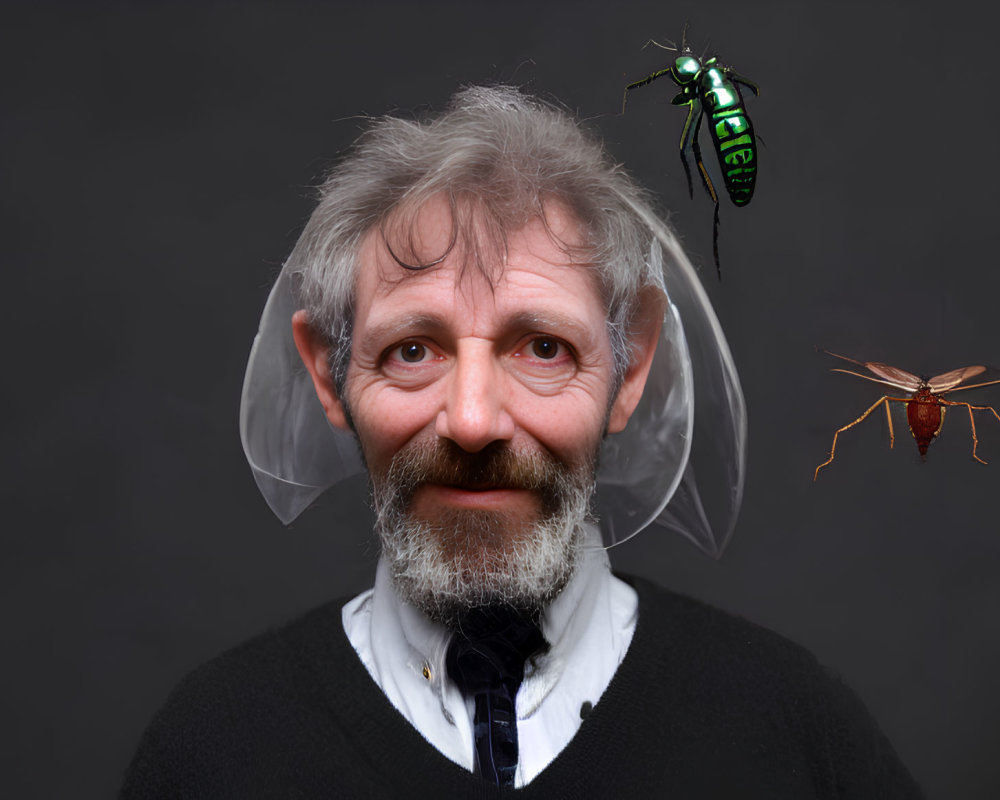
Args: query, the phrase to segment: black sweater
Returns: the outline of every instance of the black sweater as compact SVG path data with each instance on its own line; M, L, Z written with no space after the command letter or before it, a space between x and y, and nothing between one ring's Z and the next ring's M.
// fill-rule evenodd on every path
M802 648L765 629L639 580L629 579L639 594L638 624L630 648L608 688L565 750L526 788L502 791L445 758L399 715L369 676L343 632L340 601L325 605L276 632L265 634L201 667L183 681L147 729L127 774L121 798L491 798L512 792L525 798L857 798L861 800L920 797L918 789L859 700Z

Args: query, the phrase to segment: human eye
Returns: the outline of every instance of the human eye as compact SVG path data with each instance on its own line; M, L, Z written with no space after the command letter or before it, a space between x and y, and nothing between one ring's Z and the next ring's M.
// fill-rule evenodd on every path
M553 360L565 352L565 346L558 340L552 337L537 337L532 340L529 348L533 356L545 360Z
M549 394L560 391L579 373L579 366L575 351L564 339L545 334L531 334L523 338L518 347L514 350L510 365L518 379L533 390L542 394Z
M576 364L576 358L573 350L564 340L554 336L542 334L533 334L525 339L515 352L514 356L521 369L550 373L554 371L563 372L574 369Z
M419 342L411 341L396 346L389 351L388 358L408 364L416 364L424 361L431 356L429 349L423 344Z
M420 383L434 378L439 372L446 360L441 350L434 342L421 338L415 338L398 341L383 350L379 363L379 369L382 375L391 380L407 384Z

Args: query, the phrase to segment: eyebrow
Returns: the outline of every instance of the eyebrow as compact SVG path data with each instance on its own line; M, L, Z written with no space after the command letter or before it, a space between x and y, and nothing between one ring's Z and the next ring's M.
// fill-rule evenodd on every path
M435 333L447 330L447 325L443 319L433 314L415 314L397 317L375 324L366 331L366 338L381 341L388 339L393 340L414 334L415 331Z
M503 322L506 329L539 329L558 335L559 331L569 330L589 339L592 334L591 328L580 320L569 315L565 315L558 312L541 311L537 312L526 311L513 314Z
M575 317L557 312L540 310L534 311L528 310L512 314L501 321L500 338L512 331L537 330L559 336L561 331L569 331L575 337L582 337L588 340L594 335L590 327ZM365 338L377 341L394 340L418 333L431 335L447 333L450 327L444 318L433 313L419 313L393 318L376 324L367 330Z

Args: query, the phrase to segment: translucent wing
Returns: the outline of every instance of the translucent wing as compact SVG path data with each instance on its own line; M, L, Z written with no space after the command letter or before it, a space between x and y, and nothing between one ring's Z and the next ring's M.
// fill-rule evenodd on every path
M953 370L934 377L929 380L928 385L933 393L940 393L954 388L965 381L975 376L983 373L986 369L983 365L965 367Z
M924 382L920 377L899 368L877 362L865 362L864 365L867 369L887 382L902 389L909 391L915 391L921 387Z
M902 388L906 390L906 386L902 386L896 381L892 381L880 379L854 371L838 368L832 368L831 371L846 374L875 383L882 385L890 386L894 388Z
M826 350L822 350L824 353L863 367L882 380L877 380L858 373L840 369L833 370L881 383L887 384L911 392L915 391L924 384L920 377L901 369L877 362L864 362Z

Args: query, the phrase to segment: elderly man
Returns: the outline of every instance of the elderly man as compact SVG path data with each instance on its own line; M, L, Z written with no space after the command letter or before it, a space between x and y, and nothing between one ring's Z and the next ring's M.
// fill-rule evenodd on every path
M260 488L280 518L290 521L325 488L366 467L381 548L374 588L346 602L335 602L211 662L184 681L146 733L125 782L124 797L308 797L495 796L506 787L537 797L912 797L917 790L861 704L807 653L772 633L641 581L613 575L604 549L652 523L682 532L716 555L732 527L742 488L744 417L742 398L725 341L687 259L638 188L566 114L508 88L473 88L457 94L447 112L418 124L390 118L377 121L325 183L321 199L268 302L248 369L241 420L244 444ZM706 478L717 483L713 508L702 500ZM699 484L690 465L692 441L700 447ZM707 423L695 437L695 407Z

